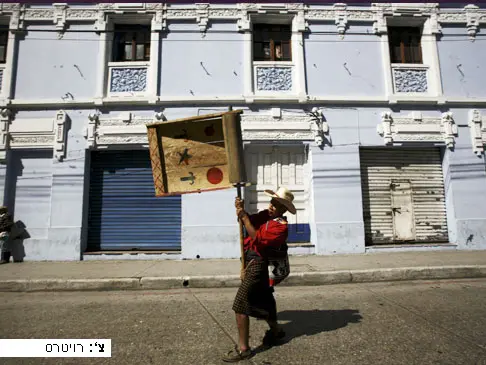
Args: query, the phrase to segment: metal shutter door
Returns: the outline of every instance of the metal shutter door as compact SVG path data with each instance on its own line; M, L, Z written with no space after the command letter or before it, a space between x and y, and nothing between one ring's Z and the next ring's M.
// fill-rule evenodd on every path
M181 244L181 196L175 196L159 198L155 197L150 159L148 150L133 150L129 151L92 151L91 166L88 246L89 250L180 250Z
M297 210L296 215L286 213L289 225L288 243L306 243L310 242L310 228L307 209L308 205L308 200L306 170L306 155L304 146L251 146L246 149L245 161L247 169L247 175L250 180L254 184L245 191L248 195L247 202L249 211L253 213L267 208L271 199L263 193L265 189L269 189L273 190L278 187L283 186L291 190L294 195L294 204Z
M360 156L365 232L366 244L380 244L404 242L410 243L447 242L448 238L443 177L440 149L436 148L408 149L402 148L385 149L378 148L374 149L360 149ZM403 236L401 231L409 220L411 229ZM400 221L402 215L409 215L407 219ZM405 204L408 195L411 204Z

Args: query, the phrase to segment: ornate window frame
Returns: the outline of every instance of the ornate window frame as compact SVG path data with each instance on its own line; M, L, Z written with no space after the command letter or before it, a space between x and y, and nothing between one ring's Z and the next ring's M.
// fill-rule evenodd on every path
M439 101L443 94L437 44L437 35L441 33L441 29L438 19L439 3L373 3L372 7L374 12L374 32L381 37L381 48L385 80L385 88L387 97L391 103L403 102L431 99ZM388 26L399 26L402 25L411 26L415 25L422 27L422 34L421 43L423 64L392 64L390 58L389 47ZM396 90L398 80L402 80L405 91L401 92ZM426 92L414 92L409 90L414 87L423 88L425 86Z
M99 33L99 49L97 86L95 98L95 105L100 105L112 101L147 101L152 104L156 104L159 99L158 93L159 79L158 69L160 53L160 32L165 29L165 21L163 14L166 5L160 4L151 4L149 9L145 3L122 3L118 4L98 4L98 18L95 23L95 31ZM110 62L113 46L113 31L115 23L138 23L151 24L151 36L150 61L134 62ZM114 91L110 89L117 74L123 79L132 76L134 88L139 83L144 84L144 90L134 90ZM122 85L126 88L131 85Z
M63 110L58 110L53 118L15 118L11 110L7 108L0 110L0 161L6 161L6 154L9 149L53 149L53 156L58 161L62 161L66 157L67 145L67 136L70 120L68 114Z
M305 6L301 4L238 4L240 17L237 22L239 31L243 33L244 42L244 97L247 104L256 101L286 101L293 100L304 103L307 99L303 42L304 42L303 34L307 30L308 25L305 19ZM291 39L292 57L292 62L253 62L253 42L252 25L257 21L272 24L291 24L292 35ZM279 86L281 90L258 90L258 80L259 74L261 78L278 76L281 81Z

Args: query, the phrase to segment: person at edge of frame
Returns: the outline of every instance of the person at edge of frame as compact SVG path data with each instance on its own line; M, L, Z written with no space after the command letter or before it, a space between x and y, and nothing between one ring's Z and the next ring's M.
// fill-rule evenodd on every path
M10 233L14 223L12 217L8 212L8 208L4 206L0 206L0 253L1 255L0 260L0 264L4 264L9 262L11 254L7 246Z
M226 362L236 362L251 358L254 354L249 344L249 317L265 320L270 328L265 334L262 343L267 346L272 346L285 337L285 331L278 325L276 303L273 293L273 287L269 285L268 259L274 251L283 248L287 250L288 225L286 219L283 215L288 211L292 214L296 214L296 209L293 203L294 195L287 188L281 187L276 191L265 190L265 194L271 197L269 208L249 216L245 210L243 201L239 198L235 199L236 214L243 224L248 234L244 242L245 261L246 265L241 284L237 292L232 308L235 312L239 338L238 345L221 359Z

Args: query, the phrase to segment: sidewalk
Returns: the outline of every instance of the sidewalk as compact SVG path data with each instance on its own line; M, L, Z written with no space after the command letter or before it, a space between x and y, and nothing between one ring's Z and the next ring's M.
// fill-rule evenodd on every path
M97 261L52 262L34 262L12 263L0 265L0 291L62 291L85 290L156 290L188 287L200 288L235 287L239 285L239 260L176 260L145 261L131 260L121 261L101 260ZM486 250L484 251L445 251L423 252L373 253L350 255L316 256L291 256L291 275L280 285L319 285L366 282L436 279L453 279L486 277Z

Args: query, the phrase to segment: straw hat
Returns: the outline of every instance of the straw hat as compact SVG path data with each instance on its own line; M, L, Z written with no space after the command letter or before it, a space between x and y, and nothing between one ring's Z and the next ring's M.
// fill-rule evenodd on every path
M287 208L288 211L292 214L296 214L296 209L293 203L294 197L294 196L291 191L290 192L287 188L281 187L275 192L271 190L266 190L264 191L266 195L271 197L276 200Z

